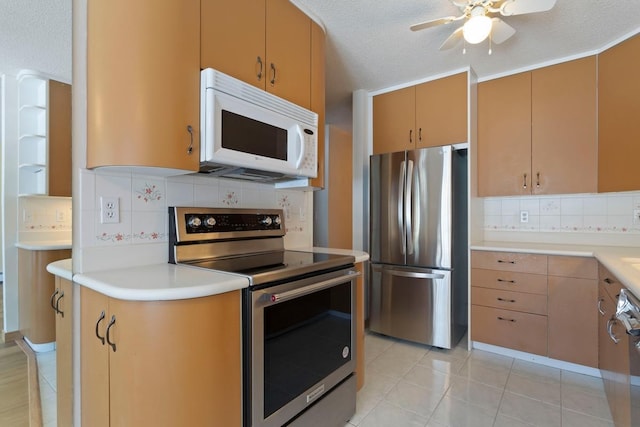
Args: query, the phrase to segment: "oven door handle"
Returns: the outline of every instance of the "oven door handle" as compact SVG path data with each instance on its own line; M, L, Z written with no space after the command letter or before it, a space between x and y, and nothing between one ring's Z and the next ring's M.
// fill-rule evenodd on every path
M325 289L332 287L336 285L353 279L361 274L355 270L351 270L342 276L292 290L279 293L271 293L265 292L265 295L271 303L278 303L293 299Z

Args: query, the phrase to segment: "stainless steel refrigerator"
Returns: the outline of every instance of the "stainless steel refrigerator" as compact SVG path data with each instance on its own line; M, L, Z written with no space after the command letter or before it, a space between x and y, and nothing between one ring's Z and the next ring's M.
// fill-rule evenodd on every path
M370 295L369 330L407 340L443 348L452 348L467 330L468 278L468 219L467 149L455 150L450 146L446 146L370 156Z

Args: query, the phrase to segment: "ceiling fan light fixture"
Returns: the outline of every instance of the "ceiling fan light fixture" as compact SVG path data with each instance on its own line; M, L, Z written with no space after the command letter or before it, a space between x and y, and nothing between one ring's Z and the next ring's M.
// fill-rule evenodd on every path
M469 18L463 27L463 36L466 41L471 44L477 44L485 40L490 34L492 26L492 22L491 18L483 14L484 15L476 15Z

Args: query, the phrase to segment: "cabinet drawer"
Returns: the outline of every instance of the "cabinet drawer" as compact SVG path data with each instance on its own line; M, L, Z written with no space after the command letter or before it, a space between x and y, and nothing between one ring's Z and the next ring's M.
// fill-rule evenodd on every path
M601 264L598 264L599 276L599 282L605 290L609 296L617 302L619 293L623 286L617 278L605 267Z
M531 294L485 288L472 288L472 304L503 309L519 311L544 315L547 314L547 295Z
M519 272L542 274L547 274L547 255L504 252L478 251L472 251L471 258L471 266L474 268L480 268L506 271Z
M546 316L472 305L471 315L472 319L472 340L485 343L541 355L547 355L547 320Z
M477 287L498 289L545 295L547 294L547 276L539 274L523 273L494 270L478 269L474 268L472 271L471 281L472 287Z
M554 276L571 277L576 278L593 279L597 279L598 275L598 264L595 258L567 256L548 256L548 274Z

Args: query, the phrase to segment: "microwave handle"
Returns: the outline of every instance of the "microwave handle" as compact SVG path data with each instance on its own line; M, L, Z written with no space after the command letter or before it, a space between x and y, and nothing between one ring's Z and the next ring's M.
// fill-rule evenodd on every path
M306 152L306 146L304 136L304 134L301 127L300 126L296 126L296 130L298 134L298 140L300 145L299 156L296 163L296 169L300 169L302 165Z

